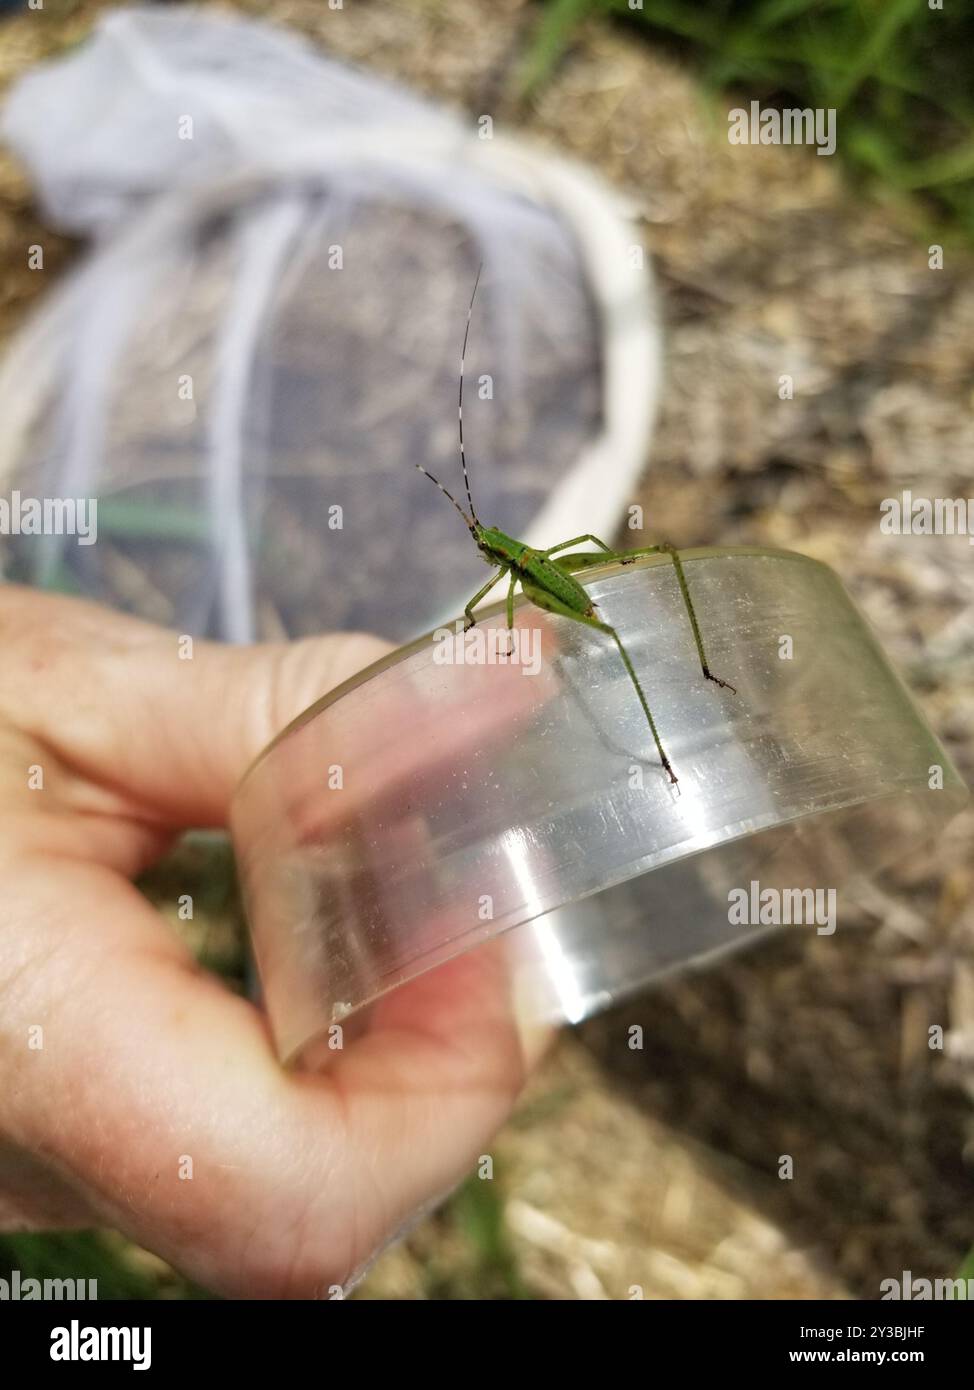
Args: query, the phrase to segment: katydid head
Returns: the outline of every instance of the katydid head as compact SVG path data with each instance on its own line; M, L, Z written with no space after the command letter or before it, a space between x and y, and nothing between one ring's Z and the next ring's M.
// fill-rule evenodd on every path
M521 547L502 531L495 527L487 527L475 522L474 535L481 555L490 566L508 566Z

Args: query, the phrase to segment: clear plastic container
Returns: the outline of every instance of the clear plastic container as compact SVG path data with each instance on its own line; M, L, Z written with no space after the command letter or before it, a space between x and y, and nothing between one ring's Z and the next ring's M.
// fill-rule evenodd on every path
M282 1059L295 1060L335 1021L361 1030L374 1000L454 957L489 943L505 973L511 1008L534 1020L579 1020L655 977L775 931L757 908L755 890L835 892L833 928L842 929L842 888L936 834L967 799L966 789L834 573L818 562L787 552L737 548L684 552L686 569L713 671L737 687L720 691L702 677L672 564L664 557L590 570L584 581L604 618L616 626L635 664L679 783L672 787L660 764L632 684L610 638L520 601L516 616L521 664L504 663L502 640L492 661L444 663L445 644L426 638L398 651L312 706L272 743L245 776L234 803L233 832L266 1005ZM503 605L494 605L477 625L489 653L491 630L505 628ZM824 916L776 929L829 932Z

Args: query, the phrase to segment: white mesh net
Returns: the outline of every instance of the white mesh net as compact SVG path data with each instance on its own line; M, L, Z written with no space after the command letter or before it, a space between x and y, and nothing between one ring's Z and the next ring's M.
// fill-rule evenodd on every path
M481 142L458 121L389 84L318 56L300 40L268 27L207 12L114 11L78 52L23 79L8 99L2 133L31 171L51 222L97 243L85 263L52 292L13 344L0 371L0 478L31 496L98 497L98 544L83 548L70 536L3 538L0 560L7 577L77 589L188 631L238 640L356 626L406 638L454 608L480 575L459 520L410 465L420 461L449 485L457 481L456 398L460 339L477 264L485 266L468 352L465 421L474 488L481 518L516 532L552 520L552 492L567 498L564 525L611 526L642 457L655 399L656 346L647 315L646 275L623 264L630 235L601 189L576 172L498 142ZM634 392L620 381L620 362L635 378Z

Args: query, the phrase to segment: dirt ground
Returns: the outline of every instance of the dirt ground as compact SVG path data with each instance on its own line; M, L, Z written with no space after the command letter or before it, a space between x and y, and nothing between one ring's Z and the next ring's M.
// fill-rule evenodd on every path
M858 600L968 782L974 777L974 572L967 538L892 538L879 533L879 501L909 486L918 496L970 495L974 438L974 282L971 253L948 245L943 269L930 269L927 234L900 209L861 203L835 161L782 148L736 149L689 73L645 44L593 22L531 107L509 96L531 11L521 0L401 0L329 12L318 0L275 0L232 7L276 17L351 58L586 160L638 200L661 291L668 375L642 501L650 529L678 544L765 543L800 550L833 565ZM672 981L564 1036L495 1146L497 1212L455 1207L428 1220L374 1266L360 1297L527 1296L579 1299L632 1296L690 1298L877 1297L880 1280L907 1270L933 1277L955 1272L974 1236L974 811L967 811L934 846L924 846L860 895L854 918L829 942L792 934L693 978ZM86 31L99 4L78 4L47 28L11 21L0 67L2 82ZM23 245L38 225L20 174L0 162L0 253ZM19 321L39 286L24 273L0 281L0 332ZM943 1053L927 1049L927 1026L941 1023L947 1034ZM642 1053L625 1045L632 1022L646 1031ZM779 399L780 375L794 377L794 400ZM777 1177L780 1154L796 1162L790 1182Z

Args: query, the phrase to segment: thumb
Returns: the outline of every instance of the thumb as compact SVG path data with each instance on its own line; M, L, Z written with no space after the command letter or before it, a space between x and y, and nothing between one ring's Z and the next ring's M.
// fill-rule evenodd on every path
M0 622L7 675L0 697L0 713L9 724L54 752L67 775L60 785L76 809L133 813L168 828L225 824L236 782L263 747L305 707L389 651L389 644L369 635L343 634L288 643L233 647L186 637L82 600L6 586L0 591ZM98 787L110 804L90 805L90 786Z

